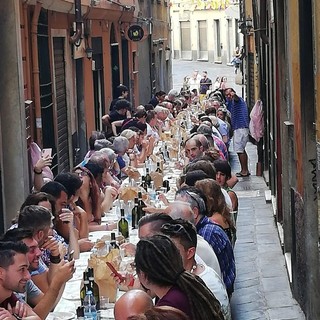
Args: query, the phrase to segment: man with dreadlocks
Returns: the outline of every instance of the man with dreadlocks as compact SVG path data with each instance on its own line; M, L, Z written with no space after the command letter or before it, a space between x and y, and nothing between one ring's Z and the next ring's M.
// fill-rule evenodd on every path
M181 256L175 244L167 236L158 234L151 237L142 239L138 242L136 251L135 260L136 269L140 282L144 288L153 291L159 299L156 304L158 306L170 306L178 309L184 312L189 316L190 320L223 320L224 318L218 301L200 278L185 270L183 264Z

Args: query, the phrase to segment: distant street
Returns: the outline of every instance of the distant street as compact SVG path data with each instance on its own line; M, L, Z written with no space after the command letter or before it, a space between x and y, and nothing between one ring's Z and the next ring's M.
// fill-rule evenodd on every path
M201 75L203 70L208 72L208 77L212 80L213 84L217 76L222 77L224 76L227 77L227 85L234 88L239 95L242 96L242 85L235 85L235 79L236 75L234 71L234 67L221 64L210 63L210 62L195 61L173 60L172 66L173 70L172 69L173 77L173 88L179 90L182 88L183 82L184 77L188 75L191 76L194 70L198 70Z

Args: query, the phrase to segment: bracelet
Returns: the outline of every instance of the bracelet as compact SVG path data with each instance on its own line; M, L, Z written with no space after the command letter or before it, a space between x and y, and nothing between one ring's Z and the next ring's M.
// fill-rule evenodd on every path
M56 256L50 255L50 262L54 264L59 264L61 261L60 255Z
M33 168L34 173L39 175L42 174L43 171L42 168L40 172L39 172L34 169Z

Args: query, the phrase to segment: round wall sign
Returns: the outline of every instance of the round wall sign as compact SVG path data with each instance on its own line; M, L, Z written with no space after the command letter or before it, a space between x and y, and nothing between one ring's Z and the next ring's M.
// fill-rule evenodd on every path
M141 41L143 39L144 35L144 31L142 27L138 25L133 25L129 27L127 32L128 38L132 41Z

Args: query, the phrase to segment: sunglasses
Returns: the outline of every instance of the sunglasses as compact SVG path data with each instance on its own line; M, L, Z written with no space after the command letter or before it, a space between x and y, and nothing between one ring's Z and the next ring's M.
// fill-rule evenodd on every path
M193 242L191 238L191 237L184 227L180 224L173 224L167 223L162 225L161 230L164 234L175 236L173 235L185 235L192 244Z
M203 201L196 193L188 191L186 191L186 194L196 202L198 208L200 209L201 207L200 203L199 202L199 201Z

